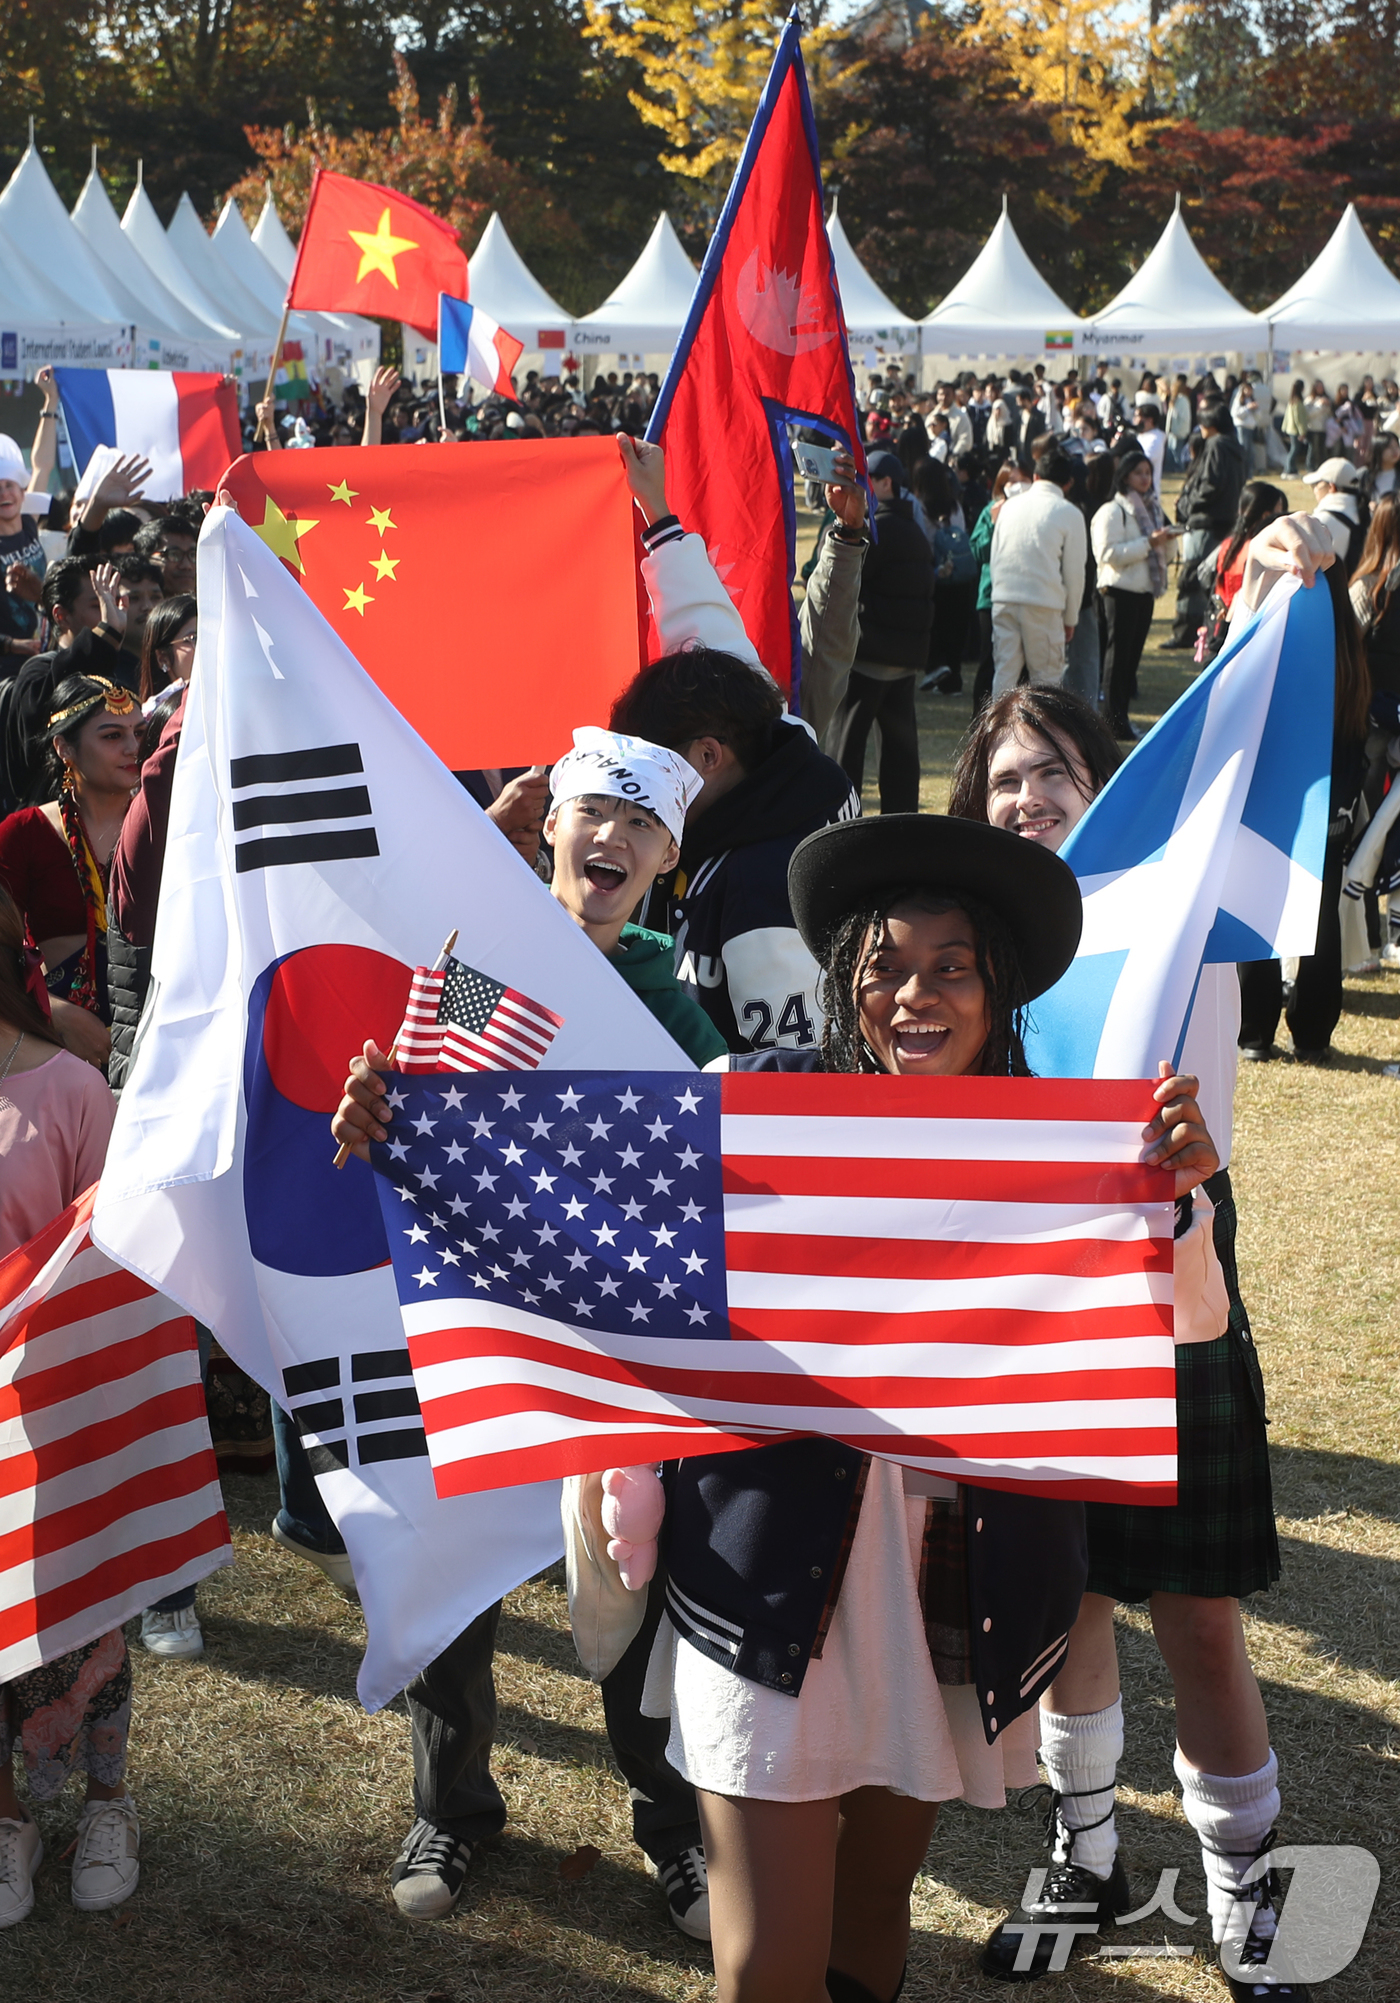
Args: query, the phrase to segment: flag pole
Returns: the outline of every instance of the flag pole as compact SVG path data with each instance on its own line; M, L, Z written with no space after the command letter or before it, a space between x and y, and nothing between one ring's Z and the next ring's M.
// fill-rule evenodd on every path
M272 403L271 426L266 419L260 418L257 436L266 438L269 447L274 443L276 379L286 335L291 308L290 297L284 306L274 348L267 384L267 400Z
M444 971L459 935L455 927L449 935L434 965L430 971L436 973ZM350 1155L350 1144L342 1142L338 1148L332 1165L337 1169L343 1169ZM397 1036L388 1054L391 1066L397 1052Z

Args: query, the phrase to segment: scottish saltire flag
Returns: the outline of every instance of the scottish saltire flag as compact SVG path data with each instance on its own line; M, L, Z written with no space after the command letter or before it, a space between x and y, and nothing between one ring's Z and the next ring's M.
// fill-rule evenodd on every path
M1315 941L1328 817L1334 681L1331 596L1322 582L1307 591L1290 578L1277 584L1260 609L1139 744L1090 807L1060 852L1081 881L1085 925L1076 959L1061 981L1033 1005L1026 1051L1033 1071L1048 1078L1150 1076L1164 1057L1199 1075L1206 1123L1227 1156L1238 1015L1234 962L1310 953Z
M87 1191L39 1233L0 1262L0 1685L110 1632L153 1602L234 1561L209 1431L194 1326L187 1314L94 1248L88 1230L95 1190Z
M373 1175L358 1159L337 1172L329 1126L351 1055L371 1036L386 1050L403 1018L414 970L456 926L470 966L564 1018L542 1061L574 1068L636 1062L692 1074L690 1062L350 654L286 564L231 510L212 510L199 546L200 641L174 782L154 950L153 987L110 1144L92 1228L104 1250L192 1311L301 1425L321 1492L348 1545L366 1618L367 1644L358 1687L368 1709L382 1707L489 1604L561 1555L562 1536L555 1484L443 1500L434 1489Z
M524 351L524 344L468 300L440 294L438 331L439 369L444 374L466 375L490 391L513 396L512 373Z
M792 1432L816 1432L945 1475L1036 1493L1167 1503L1175 1501L1172 1178L1140 1163L1151 1088L1141 1083L870 1079L828 1075L535 1073L510 1078L395 1078L389 1141L372 1149L405 1333L438 1488L445 1496L622 1464L737 1448Z
M100 447L121 455L139 454L149 461L152 469L145 496L153 501L174 500L197 488L216 489L229 466L242 451L235 386L217 373L59 368L55 372L66 425L80 474L85 475ZM80 479L78 498L86 496Z

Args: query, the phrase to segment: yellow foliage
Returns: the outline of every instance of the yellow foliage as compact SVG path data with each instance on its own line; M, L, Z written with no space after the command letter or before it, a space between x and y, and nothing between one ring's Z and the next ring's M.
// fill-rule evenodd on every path
M1131 168L1137 148L1161 123L1143 116L1154 38L1147 11L1113 4L1111 0L982 0L962 32L968 42L995 45L1024 93L1046 109L1058 136L1091 161Z
M789 11L790 0L647 0L644 5L609 5L603 0L586 0L589 30L612 55L636 63L642 71L642 88L628 94L644 122L662 132L669 149L659 157L665 170L699 181L728 174L737 163ZM803 35L804 57L810 70L813 58L832 37L831 31L818 27Z

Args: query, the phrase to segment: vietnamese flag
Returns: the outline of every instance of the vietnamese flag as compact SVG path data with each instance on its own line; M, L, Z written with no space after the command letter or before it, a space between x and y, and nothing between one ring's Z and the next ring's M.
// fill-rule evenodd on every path
M800 646L791 586L795 562L794 466L787 425L814 427L851 452L862 475L864 463L847 340L832 252L826 231L816 133L795 13L786 26L729 194L704 262L686 325L646 433L666 449L668 498L685 528L699 532L765 666L799 706Z
M436 339L438 297L443 291L465 299L468 293L467 261L455 229L417 202L395 190L325 170L317 170L286 303L293 309L374 315L403 321L430 340Z
M613 700L640 666L632 500L616 444L602 438L263 452L239 458L225 477L243 519L277 554L384 693L448 766L458 770L549 763L570 749L575 726L606 723Z

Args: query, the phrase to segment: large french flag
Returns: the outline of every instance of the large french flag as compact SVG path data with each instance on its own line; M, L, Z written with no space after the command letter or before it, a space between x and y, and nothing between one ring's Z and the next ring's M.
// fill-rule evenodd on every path
M242 450L235 386L216 373L62 368L55 370L66 423L79 472L84 474L101 447L146 458L153 469L145 494L153 501L175 500L194 489L216 489L225 471Z
M514 396L511 374L524 350L524 344L469 301L441 293L439 297L439 369L444 373L469 376L491 392Z

